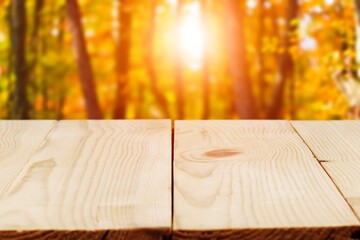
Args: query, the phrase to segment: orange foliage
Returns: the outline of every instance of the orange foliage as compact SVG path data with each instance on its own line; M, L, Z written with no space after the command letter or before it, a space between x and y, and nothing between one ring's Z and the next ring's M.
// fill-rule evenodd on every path
M115 104L116 80L115 44L121 34L128 34L131 40L127 71L128 84L123 88L126 98L126 118L177 118L177 99L174 74L176 47L179 47L184 99L183 110L187 119L201 118L204 111L204 55L208 65L209 107L210 118L242 118L236 112L234 105L235 98L233 88L234 80L229 71L229 53L225 34L226 18L223 1L180 0L176 1L164 0L150 0L126 1L132 14L130 32L118 32L119 20L119 5L124 1L118 0L92 1L87 0L78 0L81 8L84 33L97 87L96 91L105 118L112 118ZM266 112L273 98L275 87L279 80L280 69L279 58L285 51L289 52L294 64L283 94L284 102L281 106L281 119L334 119L349 118L348 111L356 105L357 95L350 95L343 89L349 79L359 82L359 50L356 46L359 41L356 29L357 25L353 0L324 0L302 1L298 9L298 19L292 19L289 23L295 30L289 34L289 48L284 47L284 39L287 29L286 17L288 0L247 0L244 5L245 21L243 28L246 39L246 56L241 56L249 62L248 72L261 119L266 117ZM35 1L28 1L27 6L27 20L28 28L26 41L30 47L36 45L36 51L29 47L26 54L29 72L28 101L30 102L32 118L86 118L86 103L81 88L63 1L46 1L39 14L40 18L38 36L33 36L35 8ZM10 0L0 0L0 118L7 118L12 107L12 93L15 81L13 70L11 43L11 30L7 21ZM175 19L176 2L182 2L180 19ZM206 15L201 11L205 1ZM152 63L149 70L149 58ZM158 100L165 99L165 103Z

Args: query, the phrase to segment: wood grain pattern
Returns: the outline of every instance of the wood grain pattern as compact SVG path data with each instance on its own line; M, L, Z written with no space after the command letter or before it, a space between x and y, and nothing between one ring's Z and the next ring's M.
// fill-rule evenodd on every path
M5 193L28 161L35 152L40 149L51 129L55 123L55 121L39 121L9 120L1 120L0 123L0 198L4 196Z
M46 140L45 144L30 158L4 195L0 199L0 229L5 231L60 230L70 231L121 230L143 229L150 232L157 229L161 229L165 236L169 233L171 226L171 131L170 120L145 120L127 121L109 120L103 121L89 120L87 121L58 121ZM113 239L126 239L118 236Z
M238 233L244 231L254 237L246 239L263 239L264 229L269 229L267 235L274 231L274 237L283 238L275 232L280 228L286 230L293 231L290 235L295 239L299 239L305 234L308 239L327 239L327 233L317 238L311 238L307 229L327 229L345 226L352 226L350 235L354 233L359 225L358 220L331 180L287 121L175 121L174 169L174 207L173 228L175 238L181 238L182 233L191 233L186 236L190 239L217 239L220 235L215 234L224 230L233 230ZM215 232L208 238L201 235Z
M323 166L354 210L360 219L360 121L293 121L291 123L306 143Z
M340 121L291 121L291 123L297 131L310 147L318 160L323 161L359 161L360 157L360 121L346 121L342 120Z

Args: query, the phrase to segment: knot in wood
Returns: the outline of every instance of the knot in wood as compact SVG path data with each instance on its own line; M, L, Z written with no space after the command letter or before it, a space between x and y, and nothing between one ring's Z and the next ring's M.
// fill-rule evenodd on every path
M242 152L238 150L234 149L218 149L216 150L208 151L203 154L204 155L207 157L218 158L229 157L241 154Z

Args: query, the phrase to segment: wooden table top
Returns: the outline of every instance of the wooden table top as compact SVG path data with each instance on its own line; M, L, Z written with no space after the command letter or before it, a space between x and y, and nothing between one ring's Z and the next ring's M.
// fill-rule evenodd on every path
M267 120L184 120L174 122L173 137L170 120L66 120L62 121L42 120L0 120L0 239L209 239L360 239L360 121L301 121Z

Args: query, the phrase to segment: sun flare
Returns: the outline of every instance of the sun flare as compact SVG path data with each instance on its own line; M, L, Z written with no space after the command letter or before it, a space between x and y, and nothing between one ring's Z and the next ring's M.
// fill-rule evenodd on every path
M179 26L179 39L178 37L179 44L179 48L181 55L181 57L185 64L189 66L191 69L196 70L200 69L202 66L202 62L204 47L204 30L202 24L201 18L200 7L197 2L192 4L186 5L184 8L184 15L181 20Z

